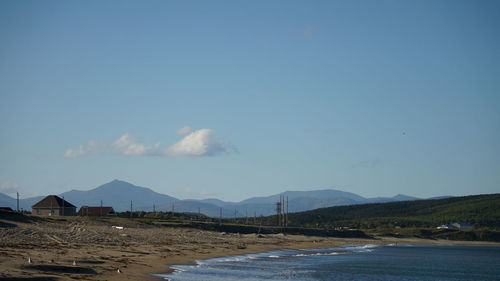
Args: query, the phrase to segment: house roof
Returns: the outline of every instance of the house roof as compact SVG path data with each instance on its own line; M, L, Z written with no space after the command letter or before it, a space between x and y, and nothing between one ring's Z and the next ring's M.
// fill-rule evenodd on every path
M115 212L113 208L108 206L102 206L104 207L96 206L98 207L92 206L82 206L79 211L78 214L81 215L93 215L95 216L104 215Z
M77 207L67 201L55 195L49 195L37 203L32 206L32 208L57 208L65 206L64 207L66 208L71 207L75 208Z

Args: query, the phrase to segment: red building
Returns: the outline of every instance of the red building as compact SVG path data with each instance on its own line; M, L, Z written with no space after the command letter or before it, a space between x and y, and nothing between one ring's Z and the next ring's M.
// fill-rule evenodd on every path
M78 212L78 216L109 216L114 215L116 214L113 208L108 206L109 207L104 206L100 207L100 206L95 207L87 206L82 206Z

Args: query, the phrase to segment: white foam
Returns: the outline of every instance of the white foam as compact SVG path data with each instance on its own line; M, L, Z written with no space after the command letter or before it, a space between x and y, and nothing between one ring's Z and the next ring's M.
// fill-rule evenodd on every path
M373 249L381 246L379 245L371 244L367 244L365 245L350 245L341 247L341 249L342 249L353 252L354 253L364 253L371 252L375 251Z
M184 266L171 266L171 268L175 271L173 272L177 274L179 273L187 271L188 270L182 267Z
M336 252L325 252L323 253L319 252L321 253L304 254L297 254L293 256L298 257L316 256L323 256L338 255L342 253Z
M394 243L390 243L392 244L388 244L385 246L394 247L396 246L401 247L413 247L416 245L408 244L404 244Z

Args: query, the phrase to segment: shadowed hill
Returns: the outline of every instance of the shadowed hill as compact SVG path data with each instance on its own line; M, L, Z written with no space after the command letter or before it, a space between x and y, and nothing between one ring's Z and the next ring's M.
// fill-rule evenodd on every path
M314 226L331 227L338 226L361 227L397 226L408 227L434 227L441 224L462 221L472 223L478 227L500 227L500 194L493 194L489 195L479 195L441 199L409 201L385 203L377 203L358 205L332 207L319 209L298 213L289 214L289 221L291 226L295 226L310 227Z

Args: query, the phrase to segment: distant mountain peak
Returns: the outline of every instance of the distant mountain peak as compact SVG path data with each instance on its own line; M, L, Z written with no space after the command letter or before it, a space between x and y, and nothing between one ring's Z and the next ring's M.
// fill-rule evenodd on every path
M105 190L118 189L122 189L139 188L144 189L144 187L140 187L128 182L116 179L112 181L99 186L93 190Z
M157 207L170 205L173 202L179 201L178 199L167 195L156 192L149 188L137 186L131 183L116 179L114 180L99 186L93 189L84 191L78 190L74 190L60 194L78 206L98 206L102 200L106 204L111 206L117 211L121 211L130 210L131 201L132 201L134 210L147 210L152 209L154 204Z
M415 197L402 194L397 194L396 196L392 197L393 199L398 200L404 201L407 200L416 200L421 199L416 197Z
M115 179L110 182L108 183L120 183L131 184L131 183L121 180L117 179Z

